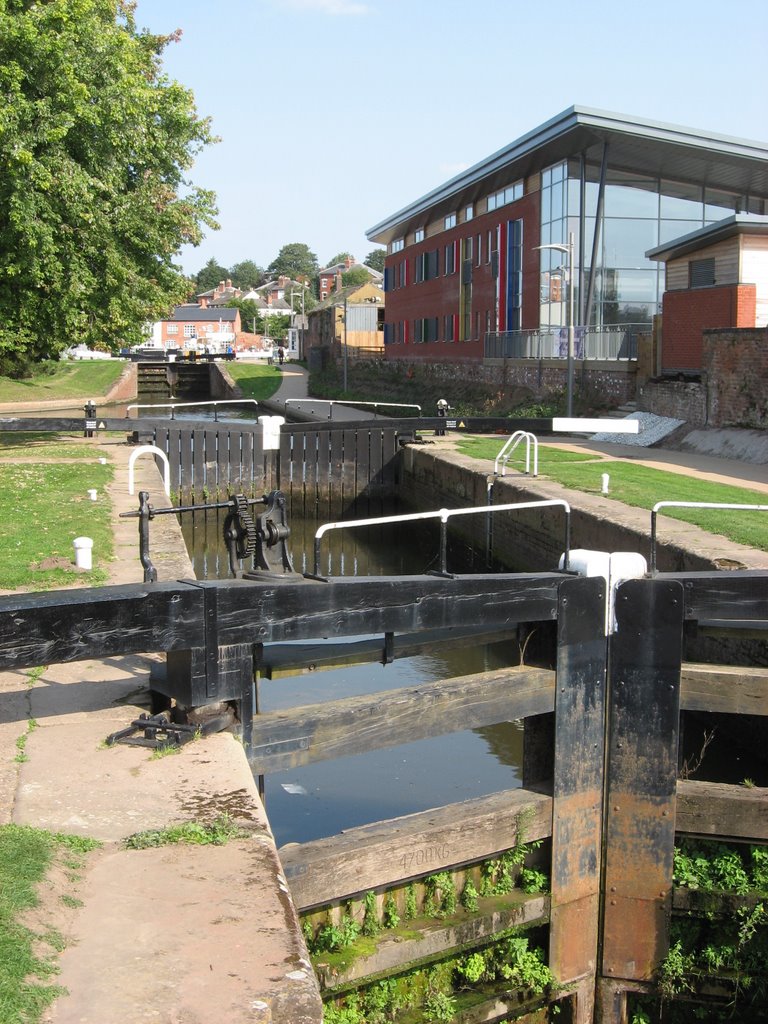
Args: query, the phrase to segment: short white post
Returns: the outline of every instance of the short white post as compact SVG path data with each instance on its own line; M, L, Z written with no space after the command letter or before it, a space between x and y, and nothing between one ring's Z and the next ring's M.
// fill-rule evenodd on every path
M77 568L88 570L92 570L92 559L93 539L86 537L78 537L73 540L75 555L75 564Z
M259 416L258 421L263 429L263 451L275 451L280 449L280 428L285 422L285 418L280 416Z
M602 473L602 494L607 495L609 492L609 473Z
M98 494L97 489L93 488L94 489L88 489L88 495L90 500L96 501Z

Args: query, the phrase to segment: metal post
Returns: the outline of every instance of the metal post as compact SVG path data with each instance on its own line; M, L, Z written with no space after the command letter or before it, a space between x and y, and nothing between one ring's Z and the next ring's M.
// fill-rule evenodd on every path
M568 289L569 293L568 312L568 342L567 365L567 414L570 418L573 414L574 366L574 256L574 234L569 232L568 251L569 262L568 273Z

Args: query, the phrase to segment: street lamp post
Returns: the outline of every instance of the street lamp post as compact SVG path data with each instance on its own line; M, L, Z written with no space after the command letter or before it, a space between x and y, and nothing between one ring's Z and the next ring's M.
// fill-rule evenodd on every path
M568 331L567 350L567 384L566 388L567 400L567 416L572 417L573 411L574 346L574 235L571 231L567 245L557 243L545 244L533 248L540 249L548 249L558 251L568 256L568 322L567 327Z

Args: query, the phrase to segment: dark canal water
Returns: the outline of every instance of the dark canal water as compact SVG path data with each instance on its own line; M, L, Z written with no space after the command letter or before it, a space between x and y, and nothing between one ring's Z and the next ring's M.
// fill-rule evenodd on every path
M264 781L266 807L278 845L328 836L354 826L414 812L519 786L522 757L522 723L510 723L457 733L270 775ZM264 712L400 688L517 663L517 644L507 641L397 660L389 665L353 666L259 682L259 703ZM322 571L335 575L421 574L437 566L439 558L439 529L435 522L333 532L322 538ZM203 517L182 516L182 527L198 578L227 578L228 562L221 537L222 519L214 513ZM322 521L291 521L290 549L297 571L313 570L313 538ZM448 565L452 571L481 572L486 568L473 552L449 542Z

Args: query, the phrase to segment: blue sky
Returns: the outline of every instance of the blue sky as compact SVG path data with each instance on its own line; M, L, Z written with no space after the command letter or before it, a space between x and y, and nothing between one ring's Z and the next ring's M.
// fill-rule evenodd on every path
M184 249L179 260L187 273L195 273L212 257L226 267L246 258L266 267L285 243L306 242L322 265L342 250L362 261L375 246L366 237L366 230L439 184L572 105L578 104L748 139L768 141L768 92L765 81L768 28L764 0L655 0L623 5L592 0L532 2L520 0L226 0L220 5L200 0L138 0L137 23L159 33L182 29L182 40L165 50L166 73L194 91L199 114L210 117L221 142L199 156L191 176L195 184L214 190L218 195L220 231L209 233L200 247Z

